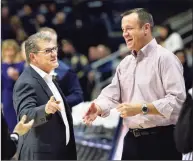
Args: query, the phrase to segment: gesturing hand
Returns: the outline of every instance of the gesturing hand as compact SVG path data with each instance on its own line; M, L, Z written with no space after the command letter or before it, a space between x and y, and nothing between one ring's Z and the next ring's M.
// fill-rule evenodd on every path
M24 115L19 122L15 127L13 132L14 132L20 135L21 136L27 133L31 128L33 126L34 120L32 120L27 123L25 123L25 122L27 118L27 117L28 116Z
M61 111L60 106L59 108L60 101L56 101L53 95L52 97L51 95L50 99L46 105L45 110L46 113L49 114L54 114L57 110Z
M100 113L100 111L101 111L99 106L98 106L94 103L92 103L89 108L85 115L83 116L83 120L85 124L89 125L93 124L92 123Z

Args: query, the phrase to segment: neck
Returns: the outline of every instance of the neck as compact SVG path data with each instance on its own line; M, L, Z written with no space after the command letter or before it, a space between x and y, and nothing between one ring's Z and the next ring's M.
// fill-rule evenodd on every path
M145 38L142 45L141 46L138 50L134 50L137 52L140 50L150 42L154 39L152 38L154 37L150 36L146 38Z
M146 41L144 46L151 42L154 38L151 36L149 37L148 37Z
M48 74L53 70L48 70L43 68L36 64L31 62L30 64L34 65L35 66L43 71Z

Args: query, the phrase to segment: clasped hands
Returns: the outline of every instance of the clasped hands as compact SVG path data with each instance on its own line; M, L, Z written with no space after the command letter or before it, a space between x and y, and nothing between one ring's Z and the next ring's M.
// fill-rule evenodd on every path
M141 112L140 106L141 107L139 104L127 103L121 103L123 104L119 104L117 108L116 108L119 113L120 113L120 117L125 118L129 116L134 116ZM102 111L100 107L94 103L92 103L85 115L83 117L83 122L88 125L91 125L93 121L97 118L97 116L101 115Z

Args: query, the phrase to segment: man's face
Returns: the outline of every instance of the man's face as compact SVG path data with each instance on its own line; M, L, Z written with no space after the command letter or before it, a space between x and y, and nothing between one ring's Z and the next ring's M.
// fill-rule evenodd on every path
M58 65L57 52L57 45L55 41L53 40L51 41L38 41L37 43L40 49L38 53L31 53L31 62L35 63L33 64L35 65L47 73L48 73L52 72L50 71L58 67L59 63Z
M132 13L132 14L125 16L122 19L122 24L123 36L127 45L127 46L130 50L134 50L138 51L144 46L142 46L145 34L144 30L140 25L139 18L138 20L138 15L136 13Z

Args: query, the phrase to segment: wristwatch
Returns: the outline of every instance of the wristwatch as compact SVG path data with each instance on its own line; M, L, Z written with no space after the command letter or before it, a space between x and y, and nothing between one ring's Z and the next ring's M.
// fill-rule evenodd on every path
M142 110L141 108L143 114L146 115L149 111L148 106L147 108L147 104L143 104L142 106Z

